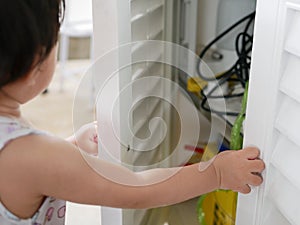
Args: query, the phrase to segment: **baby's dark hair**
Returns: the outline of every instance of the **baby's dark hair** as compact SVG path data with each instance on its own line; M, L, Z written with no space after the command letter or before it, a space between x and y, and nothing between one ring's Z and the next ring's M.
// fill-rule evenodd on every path
M59 29L63 18L65 6L65 0L0 0L0 88L5 85L16 80L30 72L34 67L45 60L57 42Z

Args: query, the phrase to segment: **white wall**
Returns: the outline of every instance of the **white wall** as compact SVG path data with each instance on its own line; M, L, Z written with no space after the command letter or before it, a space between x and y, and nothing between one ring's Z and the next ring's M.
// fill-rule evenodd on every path
M201 44L204 45L206 44L213 39L216 35L217 12L217 8L219 1L219 0L199 0L198 5L198 21L197 42L197 46L198 50Z
M66 20L69 21L73 22L84 21L91 21L92 19L92 0L66 0Z

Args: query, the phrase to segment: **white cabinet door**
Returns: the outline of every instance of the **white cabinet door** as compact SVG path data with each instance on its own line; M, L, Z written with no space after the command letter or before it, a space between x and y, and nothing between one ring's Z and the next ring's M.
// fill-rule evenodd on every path
M154 142L149 139L149 128L154 139L159 140L163 134L159 121L151 122L151 119L157 117L169 120L169 114L160 98L152 97L153 93L157 94L165 91L158 79L153 79L145 85L141 86L139 80L146 77L159 76L163 77L166 75L163 65L154 62L161 61L165 55L164 49L157 45L153 49L142 41L149 40L165 40L165 36L171 36L165 32L166 28L172 34L172 24L166 23L172 21L172 4L171 0L166 4L165 0L112 0L108 1L102 0L93 0L95 56L96 60L94 67L94 79L97 92L102 91L97 97L97 117L101 126L99 134L105 143L99 143L100 156L114 162L121 161L130 168L136 170L159 161L165 157L164 149L160 146L144 153L138 149L146 149ZM102 207L102 225L134 225L147 224L147 211L124 210ZM107 145L115 152L107 152L103 151ZM147 59L145 55L152 60L137 62L141 59ZM168 145L168 139L166 139L164 145ZM149 97L143 98L143 96L147 96L147 90Z
M266 164L266 169L263 174L264 182L261 187L253 189L250 195L239 194L236 225L300 225L300 209L297 204L300 200L300 177L297 173L300 169L300 90L299 84L300 77L300 0L258 0L254 39L253 59L250 80L250 84L245 133L245 145L255 145L260 148L262 157Z
M93 0L93 14L94 36L93 38L94 42L94 57L96 62L104 56L108 54L119 45L119 35L120 31L118 17L118 0L113 0L109 1L105 0ZM119 142L109 131L113 130L112 124L110 123L111 117L110 107L103 107L97 105L97 108L101 107L100 109L101 115L97 115L98 122L103 125L99 131L99 138L105 140L109 143L111 149L115 150L115 156L120 159L121 150L121 146ZM122 210L113 208L101 207L101 220L98 224L105 225L122 225ZM107 62L107 67L103 67L103 63L97 66L97 62L93 67L93 78L95 81L95 94L98 95L98 88L110 77L111 67ZM106 88L111 90L111 94L107 94L106 97L101 104L107 106L112 102L119 91L119 78L111 80L110 87ZM105 158L108 160L112 160L106 152L101 150L105 148L101 142L99 143L100 157ZM107 131L103 138L101 131ZM120 129L115 127L116 131ZM124 29L126 24L125 23L123 27Z

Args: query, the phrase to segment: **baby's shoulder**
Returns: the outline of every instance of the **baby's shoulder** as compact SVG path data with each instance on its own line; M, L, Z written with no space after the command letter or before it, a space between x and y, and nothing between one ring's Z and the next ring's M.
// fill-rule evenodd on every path
M28 135L15 139L8 143L0 153L0 183L6 182L12 182L14 183L9 185L21 185L28 184L30 187L36 183L38 179L42 180L41 179L45 174L51 170L55 171L55 165L59 163L62 164L61 159L61 152L68 149L76 149L73 145L62 139L53 136L47 135L40 135L34 134L32 135Z
M60 138L51 135L43 134L29 134L31 135L22 136L12 140L8 143L5 146L0 152L0 168L7 165L14 165L18 167L16 168L22 169L22 167L29 168L33 165L38 165L39 162L46 163L50 162L44 157L55 157L55 154L59 154L59 150L66 148L71 147L68 142Z

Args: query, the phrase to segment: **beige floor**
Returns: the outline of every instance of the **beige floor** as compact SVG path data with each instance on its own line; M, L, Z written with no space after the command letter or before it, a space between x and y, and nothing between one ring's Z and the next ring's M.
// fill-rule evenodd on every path
M62 138L65 138L71 135L73 131L73 106L74 96L84 70L89 65L87 61L75 61L69 61L67 69L68 67L73 71L80 71L71 76L66 78L63 87L63 91L61 91L61 70L58 64L52 83L48 89L48 93L39 96L22 107L23 115L35 126L41 129L46 130ZM100 225L100 207L75 204L73 203L67 203L67 212L66 225ZM86 109L83 109L83 116L82 120L88 122L93 111L92 109L87 107ZM89 102L90 88L86 86L87 97L79 101Z
M48 89L48 93L40 95L22 107L23 115L29 120L36 126L41 129L44 129L59 136L64 138L70 135L73 131L73 107L74 97L76 93L77 88L81 78L85 70L89 66L89 62L85 60L74 60L69 62L67 67L74 73L64 79L63 89L61 90L61 70L58 63L55 74L51 83ZM88 94L79 100L83 103L88 102L89 100L90 87L86 87L86 93ZM93 111L91 108L82 109L84 113L83 117L89 118Z

